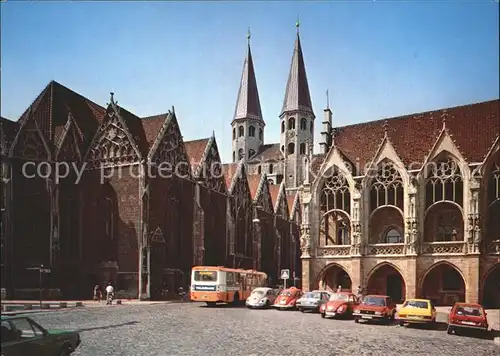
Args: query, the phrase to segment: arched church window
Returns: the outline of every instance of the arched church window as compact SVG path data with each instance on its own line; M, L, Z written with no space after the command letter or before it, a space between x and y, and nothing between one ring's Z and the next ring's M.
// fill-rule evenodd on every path
M498 163L495 162L492 167L492 168L488 183L488 205L490 206L497 201L500 200L500 155L498 155Z
M314 128L313 123L313 122L311 119L310 124L310 131L311 135L313 132L313 126Z
M252 125L250 125L249 128L249 136L251 137L255 137L255 127Z
M307 122L306 118L301 118L300 125L300 129L303 130L307 130Z
M239 131L239 137L245 136L244 135L244 126L242 125L240 125L238 129Z
M233 140L236 139L236 128L233 128L232 133L233 131Z
M281 124L281 132L284 133L285 131L285 121L282 121Z
M281 150L284 154L284 145L281 146Z
M448 157L443 157L443 158L434 162L430 162L425 168L428 173L426 184L426 209L436 202L449 201L457 203L459 206L463 206L463 182L458 164L452 159Z
M273 167L274 169L273 164L269 164L269 174L272 174L273 172Z
M249 158L253 157L255 154L256 153L255 150L251 149L249 151Z
M244 151L243 149L239 149L238 152L238 160L240 160L244 158Z
M488 197L487 232L487 239L490 241L500 240L500 219L497 217L500 216L500 154L497 154L496 160L493 164L491 169L491 173L488 180Z
M322 188L320 198L320 209L322 218L320 226L320 244L324 245L341 244L350 244L350 221L348 215L350 212L350 204L351 200L349 186L345 176L339 171L337 167L333 167L325 176L330 177L325 180Z
M400 234L398 230L394 228L390 228L385 235L384 243L403 243L403 239L402 234Z
M460 225L463 224L463 219L462 221L461 216L456 209L450 209L448 210L441 211L437 214L436 221L437 219L435 241L457 241L462 240L462 233L460 229Z
M370 199L371 211L383 206L395 206L402 210L403 210L403 202L404 198L403 191L403 183L401 175L392 162L385 160L379 164L377 171L372 183L370 193L371 194Z
M292 117L290 119L289 117L288 124L288 128L289 130L294 129L295 129L295 119L296 118Z
M301 143L299 149L300 154L306 154L306 145L305 143Z
M262 169L263 168L259 165L257 169L259 176L261 173Z
M261 128L259 128L259 140L262 141L263 141L263 129Z
M236 153L237 152L233 151L233 162L237 161L236 160Z
M288 154L294 154L295 150L295 147L294 143L289 143L288 146Z

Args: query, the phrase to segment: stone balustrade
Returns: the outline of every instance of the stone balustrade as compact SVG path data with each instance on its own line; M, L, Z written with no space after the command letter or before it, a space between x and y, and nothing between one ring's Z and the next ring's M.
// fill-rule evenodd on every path
M328 246L319 247L317 253L318 251L317 256L320 257L349 257L350 255L351 249L351 245L326 245Z
M405 251L405 243L379 243L377 244L368 244L366 247L366 254L368 255L383 256L387 256L404 255Z
M449 255L466 254L466 245L465 241L440 241L438 242L423 242L422 247L421 253L425 255Z
M495 240L497 241L493 241L487 242L486 247L486 253L489 255L500 255L500 240Z

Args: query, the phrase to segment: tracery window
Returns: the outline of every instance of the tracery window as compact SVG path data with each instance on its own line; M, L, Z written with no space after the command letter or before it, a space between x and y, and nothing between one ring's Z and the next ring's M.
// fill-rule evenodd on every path
M436 241L457 241L461 240L461 232L459 227L462 223L462 218L461 220L459 215L458 217L454 208L453 210L445 211L440 212L437 216L436 223Z
M497 201L500 200L500 162L499 163L495 163L493 164L491 172L488 183L488 205L490 206ZM500 161L500 155L499 154L498 161Z
M239 131L239 137L245 136L244 135L244 128L241 124L238 129Z
M299 149L300 154L305 154L306 152L306 145L305 143L301 143Z
M301 118L300 127L301 130L307 130L307 122L306 118Z
M288 154L294 154L295 150L295 144L293 143L289 143L288 146Z
M463 207L463 182L458 164L454 160L447 158L435 162L431 162L426 168L428 170L428 174L426 184L426 209L436 202L445 201L452 201Z
M252 125L250 125L249 128L249 136L251 137L255 137L255 127Z
M337 168L333 168L333 173L326 179L321 192L321 210L322 220L320 226L320 245L330 245L334 244L346 245L350 244L350 222L349 218L351 198L348 182L345 177Z
M396 229L394 228L390 228L385 235L384 243L403 243L403 237L401 233Z
M402 210L403 210L403 203L404 199L403 184L401 175L392 162L385 160L379 166L371 186L370 195L370 203L372 212L379 207L384 206L395 206Z
M295 119L296 118L292 117L290 119L289 117L288 124L288 128L289 130L294 129L295 129Z

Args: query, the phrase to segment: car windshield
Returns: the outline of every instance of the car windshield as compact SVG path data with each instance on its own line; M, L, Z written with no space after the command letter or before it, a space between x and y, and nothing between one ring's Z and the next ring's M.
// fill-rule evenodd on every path
M254 290L253 290L251 294L253 295L260 296L265 294L266 292L266 290L264 289L256 289Z
M347 301L348 299L348 295L344 294L341 294L337 293L332 295L331 296L329 300L332 301Z
M418 308L427 309L428 307L428 302L426 301L421 301L409 300L404 303L403 307L412 308Z
M470 316L474 316L478 317L483 315L483 310L477 307L462 306L458 306L456 312L457 315Z
M280 296L285 296L290 297L292 295L290 291L286 290L284 290L280 292Z
M363 304L377 306L385 306L385 298L377 297L372 297L368 296L363 299Z
M303 298L316 299L320 299L321 295L321 293L319 292L309 292L305 294Z

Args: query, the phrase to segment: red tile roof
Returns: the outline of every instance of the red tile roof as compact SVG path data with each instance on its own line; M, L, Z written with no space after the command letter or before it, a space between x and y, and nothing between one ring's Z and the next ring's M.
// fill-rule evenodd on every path
M261 175L255 174L249 174L247 177L249 187L251 195L252 200L255 200L257 191L258 190L261 179Z
M256 163L261 161L267 161L274 160L279 161L283 159L283 155L282 155L280 150L280 146L279 142L274 144L268 144L262 145L258 153L249 160L250 163Z
M443 112L447 110L446 127L465 159L469 162L482 162L500 130L499 99L480 103L421 113L341 127L337 129L335 144L347 157L352 163L357 161L362 173L374 157L383 139L386 125L388 136L397 153L406 166L411 165L415 168L415 163L422 164L426 156L428 155L443 127Z
M237 163L231 163L227 164L223 164L222 166L227 189L229 190L233 181L234 177L237 172L239 164Z
M153 145L158 136L160 130L165 121L168 117L168 113L163 113L165 114L161 114L153 116L145 117L141 119L141 124L142 124L146 140L150 149L152 145Z
M194 169L204 162L202 162L203 155L210 140L210 138L205 138L189 141L187 141L184 143L187 155L191 165Z
M270 184L269 187L269 191L270 193L273 206L273 210L275 208L278 197L280 190L281 184Z

